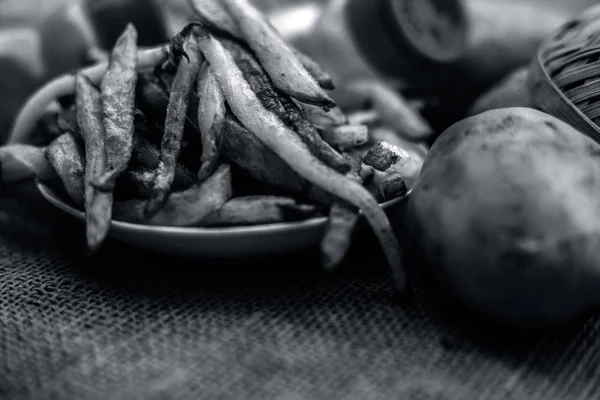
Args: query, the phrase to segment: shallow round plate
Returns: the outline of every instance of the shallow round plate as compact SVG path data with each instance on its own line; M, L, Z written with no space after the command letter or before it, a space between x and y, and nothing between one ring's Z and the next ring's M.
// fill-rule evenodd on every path
M144 225L117 221L112 221L108 236L132 246L162 253L190 257L235 258L258 256L266 256L307 249L318 245L323 236L327 218L313 218L305 221L289 223L280 223L247 227L204 228L192 227L171 227ZM36 182L37 186L43 197L56 207L80 220L85 222L85 213L66 202L53 190L42 182ZM389 216L403 208L408 195L381 204Z

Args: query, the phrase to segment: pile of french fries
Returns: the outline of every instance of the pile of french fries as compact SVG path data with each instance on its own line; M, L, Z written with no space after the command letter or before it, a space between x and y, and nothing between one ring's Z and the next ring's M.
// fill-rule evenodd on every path
M424 139L432 132L410 107L382 85L358 82L354 89L362 102L348 114L340 110L326 92L335 86L316 63L287 45L259 12L245 0L195 1L200 22L187 25L168 45L153 49L138 49L136 28L128 26L116 43L106 64L91 67L49 83L34 95L19 114L12 137L23 138L41 124L49 138L44 154L66 195L86 213L88 248L93 252L103 244L112 219L150 225L210 227L255 225L302 220L318 216L329 217L321 248L325 267L334 268L344 259L360 210L376 234L399 285L403 282L400 247L380 203L405 195L418 175L427 148L410 142ZM51 112L46 111L52 99L61 104Z

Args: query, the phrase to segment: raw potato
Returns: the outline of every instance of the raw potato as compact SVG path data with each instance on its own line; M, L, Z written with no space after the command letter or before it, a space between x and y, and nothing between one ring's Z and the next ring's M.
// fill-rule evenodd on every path
M498 84L494 86L488 91L478 98L468 113L469 117L489 110L510 107L532 107L532 101L530 92L527 83L529 71L529 67L525 66L517 69L511 73Z
M598 306L600 278L600 196L600 145L559 120L542 112L526 108L507 108L486 112L459 122L447 129L434 144L426 159L419 180L408 200L408 213L411 227L424 252L433 262L433 274L464 302L488 318L520 328L529 329L545 328L572 322Z

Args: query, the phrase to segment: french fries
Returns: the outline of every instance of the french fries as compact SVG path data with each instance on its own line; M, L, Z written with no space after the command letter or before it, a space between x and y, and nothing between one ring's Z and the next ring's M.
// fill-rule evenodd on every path
M244 35L239 26L225 5L222 1L208 0L188 0L192 8L200 20L211 28L243 41ZM298 60L319 85L322 89L329 90L333 90L335 86L330 77L321 67L321 66L309 57L298 50L292 50ZM280 46L288 46L284 43L278 40L277 41ZM279 35L271 28L271 35ZM246 4L245 9L247 10L250 5ZM264 21L258 21L261 25L265 23ZM246 18L244 14L241 18Z
M327 111L319 107L308 104L300 103L299 104L304 112L305 116L314 127L318 129L326 129L336 127L348 123L348 119L338 106Z
M92 184L107 171L107 150L105 126L102 120L102 111L101 94L84 75L77 74L76 79L76 90L77 118L84 144L85 168L85 179L84 183L85 197L86 228L87 242L89 251L94 252L99 248L108 233L112 216L113 195L112 190L101 190Z
M153 194L146 204L145 216L150 217L160 210L166 200L175 176L177 162L181 149L181 143L184 131L189 95L193 87L193 83L197 76L200 69L200 56L194 40L191 38L185 41L183 50L187 56L181 59L174 80L169 103L167 107L167 114L165 124L165 131L162 139L159 163L154 180Z
M88 248L93 251L101 246L111 220L162 226L230 227L296 221L326 214L328 222L321 250L325 267L332 268L340 264L350 246L352 232L361 214L371 226L391 267L397 289L402 290L404 283L401 250L387 217L378 202L406 194L406 186L398 159L401 149L384 149L380 143L369 151L371 139L366 125L350 123L346 115L332 103L312 75L320 75L321 86L328 86L326 74L313 62L309 74L303 65L312 62L288 47L257 11L245 2L226 0L219 12L207 17L232 19L232 25L215 22L219 29L193 22L172 40L166 57L160 58L152 68L136 66L134 55L147 54L137 52L132 29L128 28L116 46L105 76L94 76L81 72L75 76L76 96L64 102L60 114L66 122L60 125L65 132L49 145L45 153L71 198L87 213ZM120 90L111 91L116 78L111 75L118 67L125 70ZM256 187L236 190L234 177ZM234 35L223 36L229 29L235 29ZM253 193L234 197L235 192ZM34 99L29 103L39 105L40 99ZM85 151L78 147L83 142Z
M412 156L406 151L387 142L377 142L374 146L370 148L366 155L364 156L363 161L366 165L372 166L375 170L400 176L409 189L413 187L420 173L423 163L423 159Z
M368 128L364 125L352 125L348 124L326 129L323 130L322 136L325 142L329 143L330 145L338 150L343 151L353 148L362 146L368 142Z
M84 150L80 147L72 133L64 133L52 142L46 149L45 153L47 158L60 179L66 192L74 204L80 207L84 207L85 192L84 179L85 170L84 161Z
M214 170L218 166L222 141L223 126L224 126L226 114L226 105L224 97L220 87L216 79L214 71L206 64L198 80L197 91L199 95L198 118L198 125L202 139L201 167L197 175L199 181L206 179Z
M265 109L229 53L212 35L204 32L198 39L198 43L207 61L217 73L217 77L227 101L233 113L243 125L289 165L291 169L313 184L323 188L333 195L350 203L362 211L380 242L390 265L395 273L395 281L400 287L404 286L404 276L402 270L400 248L388 219L373 197L361 184L338 173L316 158L293 130L289 128L274 114ZM227 70L227 74L220 72Z
M358 210L354 206L343 201L339 201L332 204L324 236L321 245L322 262L324 267L329 270L333 269L339 265L343 260L350 246L351 241L351 237L358 219ZM352 168L346 176L358 182L362 181L360 174L361 164L359 160L351 159L352 163Z
M279 196L249 196L234 198L230 200L216 211L208 216L201 222L201 226L208 227L245 226L297 221L303 220L317 215L317 211L316 206L309 204L298 204L295 199Z
M373 109L377 111L379 118L384 124L393 129L400 135L411 141L419 141L427 139L433 134L433 130L426 120L415 110L408 103L401 95L379 81L368 81L357 81L348 86L346 89L356 102L360 101L364 103L370 104Z
M139 200L130 200L116 203L114 209L115 218L128 222L143 223L151 225L170 226L193 226L198 224L206 217L222 207L231 197L231 171L228 165L222 164L206 181L197 183L185 191L172 193L164 204L155 215L148 217L145 211L147 207L147 201Z
M269 75L275 87L292 97L304 102L317 105L327 109L335 107L335 103L302 64L293 50L284 41L281 37L258 10L246 0L222 0L225 7L235 22L243 40L249 45Z
M106 171L95 179L94 185L110 189L115 183L117 176L126 169L130 159L133 145L134 119L134 104L137 76L136 69L138 60L137 49L137 32L133 25L129 24L123 33L118 39L110 57L110 63L101 83L101 100L104 119L104 128L106 132L106 144L105 148L106 156Z
M47 167L47 160L45 156L45 148L37 146L18 144L0 147L0 186L15 183L32 177L39 176Z
M277 93L268 76L261 65L255 57L238 43L231 41L224 41L225 46L233 56L245 79L250 87L256 94L263 106L269 111L273 113L296 132L315 155L323 162L341 172L346 172L350 167L343 156L332 149L325 141L322 141L316 129L308 120L297 105L286 95Z

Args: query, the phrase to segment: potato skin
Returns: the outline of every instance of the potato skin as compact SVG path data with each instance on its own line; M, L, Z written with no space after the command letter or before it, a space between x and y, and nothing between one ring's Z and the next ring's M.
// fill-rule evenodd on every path
M566 324L584 316L596 306L600 284L600 223L600 145L554 117L533 109L515 107L488 111L461 121L448 128L433 145L424 163L420 177L408 201L409 222L425 254L432 262L429 271L460 300L488 319L520 329L540 329Z

